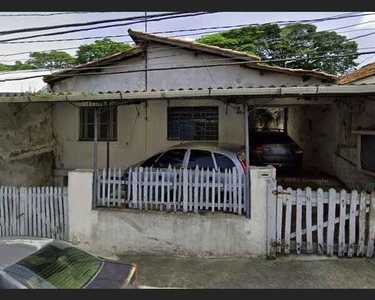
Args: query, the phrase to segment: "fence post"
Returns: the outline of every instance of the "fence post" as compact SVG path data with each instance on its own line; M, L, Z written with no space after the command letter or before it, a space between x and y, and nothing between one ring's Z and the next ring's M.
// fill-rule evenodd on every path
M275 246L276 240L276 225L277 221L276 217L276 194L274 193L276 190L276 180L268 180L267 183L267 259L276 259L276 250Z
M188 171L185 167L185 169L183 169L183 212L187 212L188 208Z
M93 170L76 170L69 172L68 197L68 221L69 241L74 244L84 243L90 239L91 231L92 203L93 193Z

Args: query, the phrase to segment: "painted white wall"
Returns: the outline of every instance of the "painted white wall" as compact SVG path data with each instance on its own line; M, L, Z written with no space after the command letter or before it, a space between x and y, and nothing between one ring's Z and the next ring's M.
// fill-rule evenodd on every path
M210 257L242 257L265 256L266 252L267 207L266 203L267 179L261 177L260 174L269 173L271 179L275 179L276 173L273 167L251 168L252 194L252 215L250 220L234 214L212 213L198 214L177 212L141 211L126 209L103 209L91 210L93 170L77 170L69 172L69 220L70 242L86 250L102 256L122 255L131 253L144 254L197 256Z
M120 166L124 168L136 163L157 152L181 142L182 141L171 141L167 139L167 111L168 103L165 101L149 101L146 108L145 104L138 105L138 112L135 105L123 106L118 107L118 140L110 143L110 162L112 166ZM67 103L60 103L53 106L54 120L54 131L57 139L56 156L56 169L62 169L91 168L93 165L93 142L79 141L79 109ZM213 100L198 100L176 101L171 100L169 106L219 106L219 142L238 143L244 144L244 122L242 114L237 114L237 110L226 106L221 102ZM103 168L106 163L106 142L98 142L99 155L99 168Z

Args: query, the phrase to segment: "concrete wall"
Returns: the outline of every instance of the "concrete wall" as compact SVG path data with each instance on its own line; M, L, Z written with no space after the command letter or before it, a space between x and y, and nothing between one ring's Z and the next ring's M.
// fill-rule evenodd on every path
M374 177L369 176L357 171L356 166L357 159L356 138L352 131L360 128L369 129L375 129L375 102L361 98L353 98L347 99L341 98L338 103L328 106L309 106L289 108L288 117L288 133L302 148L304 152L304 161L306 165L313 166L336 176L346 184L350 188L359 189L363 189L366 183L375 181Z
M45 111L47 104L31 104L24 107L25 104L0 104L0 185L32 186L49 185L53 183L54 155L54 149L55 143L53 131L53 123L51 110Z
M92 170L77 170L69 173L69 215L70 241L82 248L94 253L105 256L120 255L133 253L142 254L193 256L212 257L249 257L266 255L266 227L267 223L266 202L266 187L267 179L261 178L260 174L269 173L271 178L275 180L275 169L271 167L251 168L252 192L252 215L250 220L234 214L212 213L198 214L178 212L174 213L130 210L126 209L105 209L91 210L92 180Z

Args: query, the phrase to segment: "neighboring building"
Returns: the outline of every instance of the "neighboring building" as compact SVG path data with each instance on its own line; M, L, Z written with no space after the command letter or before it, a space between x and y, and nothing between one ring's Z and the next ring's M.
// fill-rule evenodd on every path
M59 70L52 70L38 69L36 70L28 70L12 71L0 72L0 93L31 93L48 92L48 85L43 81L43 77Z
M339 79L339 84L364 84L362 83L369 84L375 84L375 63L371 63L349 74L344 76Z
M45 112L46 106L43 104L27 105L15 104L10 103L8 104L1 104L0 131L0 185L30 185L53 184L53 178L54 158L53 152L55 143L53 137L51 112ZM43 93L48 92L48 86L43 80L43 76L53 73L53 70L29 70L2 72L0 74L0 93L4 95L10 95L22 93Z
M367 186L374 186L375 178L375 172L358 171L361 163L358 151L358 135L353 132L361 130L368 133L375 132L375 98L371 95L364 94L354 98L352 97L339 97L334 105L328 106L317 106L295 107L288 109L288 129L289 133L302 147L305 151L304 160L306 164L314 166L322 170L335 175L345 182L347 186L358 189L363 189ZM375 62L340 78L338 82L339 85L371 85L375 84ZM367 146L368 152L372 152L371 156L375 157L375 145L371 146Z

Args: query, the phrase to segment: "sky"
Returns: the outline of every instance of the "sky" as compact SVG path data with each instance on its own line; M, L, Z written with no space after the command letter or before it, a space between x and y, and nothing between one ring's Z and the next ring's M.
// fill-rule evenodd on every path
M148 32L163 31L218 26L249 24L258 24L283 20L291 20L312 19L339 15L350 12L220 12L212 14L204 15L186 18L180 18L155 22L148 22ZM0 27L1 31L33 27L56 25L60 24L120 18L143 15L146 12L123 12L71 13L62 15L46 16L14 16L18 14L25 14L26 12L0 12ZM0 63L14 64L15 60L20 60L23 62L28 59L28 54L24 54L12 56L3 56L9 54L28 51L40 51L64 48L78 47L82 44L91 43L95 41L94 39L79 41L65 41L42 43L32 43L0 44ZM335 30L335 31L350 38L367 33L375 32L375 14L365 16L315 23L317 30L330 30L345 26L366 22L368 23L345 29ZM144 23L118 27L67 34L56 36L52 36L29 39L33 41L64 38L103 37L110 35L118 35L127 34L128 28L145 31ZM359 52L370 51L375 51L375 34L355 40L358 44ZM375 61L375 54L361 55L357 60L361 67L367 64ZM0 39L5 38L17 37L32 34L30 33L22 33L20 34L6 35ZM129 42L131 37L110 38L116 41ZM180 38L191 40L198 39L201 35L191 35ZM47 14L52 12L27 12L29 14ZM72 55L75 55L76 49L64 50ZM162 12L148 12L149 15ZM11 17L1 16L6 14L11 14ZM52 31L43 31L43 33L54 32ZM59 31L70 30L66 28ZM174 34L166 34L171 36Z

